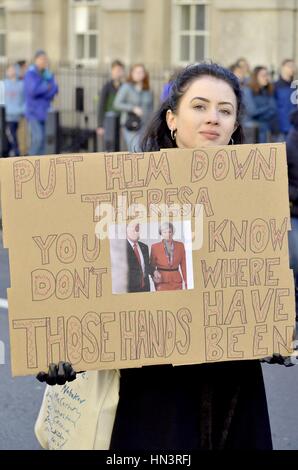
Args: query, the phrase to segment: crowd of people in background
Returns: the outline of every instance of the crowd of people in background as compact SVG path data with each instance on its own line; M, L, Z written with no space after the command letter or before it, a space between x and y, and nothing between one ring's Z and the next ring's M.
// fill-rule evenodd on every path
M253 130L253 135L248 142L262 143L273 141L285 141L291 127L290 115L298 106L292 98L296 91L291 86L295 77L296 69L294 61L290 59L283 60L280 66L278 77L273 78L273 74L266 65L258 65L251 70L248 61L244 58L240 58L229 67L239 80L243 94L244 110L241 118L244 130ZM4 83L5 92L6 134L8 143L7 156L20 156L20 149L18 138L18 129L21 118L26 117L29 137L28 155L42 155L45 151L45 124L52 101L58 92L58 86L48 64L48 58L45 51L38 49L30 66L23 60L7 67ZM138 151L140 137L154 109L154 101L148 72L142 63L132 65L126 77L126 66L119 60L114 60L111 65L110 77L99 92L98 108L97 110L98 120L96 132L105 151L120 151L106 131L108 117L114 114L123 146L130 151ZM181 68L175 68L164 83L160 95L160 102L164 101L169 95L172 83Z
M127 79L125 81L125 68L122 62L117 60L112 63L111 70L111 77L109 81L105 83L99 95L98 120L97 134L101 136L105 137L105 116L112 111L119 115L119 125L121 127L125 144L128 151L137 151L141 134L153 111L153 94L150 88L149 76L148 72L143 64L135 64L131 66ZM116 151L114 143L109 140L104 138L104 150L109 151Z
M251 72L248 62L245 58L240 58L229 67L239 80L243 94L244 109L242 115L242 122L244 129L254 129L253 139L255 143L265 143L271 141L285 141L291 126L290 121L290 116L297 106L292 98L294 90L291 86L295 75L296 69L294 61L290 59L283 60L280 66L278 78L274 79L267 66L263 65L255 66ZM135 152L138 148L138 141L144 125L153 109L153 96L150 89L149 76L143 64L136 64L132 66L125 81L125 68L123 63L116 61L112 63L111 78L99 93L98 135L104 136L104 116L105 112L121 113L120 123L127 149ZM169 76L161 91L160 101L165 100L169 95L172 83L181 68L176 68ZM104 150L114 150L112 145L105 145Z
M256 130L256 143L265 143L271 141L285 141L290 128L290 115L298 105L292 97L295 90L291 86L295 77L296 67L293 59L287 59L283 60L280 66L278 79L275 82L267 66L263 65L256 66L251 72L248 63L245 58L240 58L230 67L231 71L237 76L242 88L244 103L243 124L247 127L254 126Z

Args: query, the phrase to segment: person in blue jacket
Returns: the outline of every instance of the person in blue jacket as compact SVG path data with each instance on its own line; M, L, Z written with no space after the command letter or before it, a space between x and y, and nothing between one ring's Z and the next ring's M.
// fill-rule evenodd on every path
M18 130L19 123L24 113L24 89L23 80L18 79L17 69L16 65L10 65L6 71L6 77L4 81L5 98L6 126L6 133L8 144L8 152L9 156L19 156L20 154L17 132Z
M286 59L281 63L280 75L279 79L275 82L274 87L274 95L277 105L279 126L282 138L285 140L290 129L290 117L291 112L295 110L296 106L291 98L295 90L291 86L292 82L294 78L295 70L295 65L293 59Z
M31 141L29 151L29 155L43 155L45 151L45 125L51 102L58 92L58 87L53 74L48 68L48 58L46 52L42 50L38 50L35 54L34 59L34 64L31 65L27 71L24 78L25 106L25 116L29 125Z
M258 66L254 68L249 84L243 88L244 110L244 124L256 124L258 128L258 138L257 143L265 143L275 135L279 134L276 103L273 94L273 85L270 81L269 73L267 68L263 66Z

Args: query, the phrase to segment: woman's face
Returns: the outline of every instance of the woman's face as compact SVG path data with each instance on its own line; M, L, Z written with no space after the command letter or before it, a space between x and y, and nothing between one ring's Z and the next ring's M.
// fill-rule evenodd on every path
M132 72L132 78L133 82L138 83L140 83L144 80L145 76L145 72L143 67L141 66L135 66Z
M16 71L15 67L11 65L12 66L9 66L6 72L6 74L7 78L11 79L15 79L16 77Z
M176 143L179 148L194 148L228 144L233 133L236 128L237 103L236 96L231 86L224 81L213 77L204 76L193 81L180 100L176 113L169 110L167 113L167 123L169 128L176 131Z
M169 228L165 228L161 230L161 234L162 238L166 240L170 240L170 242L173 238L173 233L171 229Z
M258 73L257 78L258 84L259 82L260 87L264 87L268 85L270 81L270 79L269 74L267 69L261 69Z

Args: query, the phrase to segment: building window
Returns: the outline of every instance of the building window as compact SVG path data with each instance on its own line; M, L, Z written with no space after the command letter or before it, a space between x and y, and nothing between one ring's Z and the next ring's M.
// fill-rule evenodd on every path
M190 63L202 61L204 59L208 56L208 38L209 34L208 27L208 2L203 0L173 0L173 62L183 65Z
M98 60L98 15L99 7L98 9L99 1L97 0L71 0L72 14L71 16L72 20L72 29L74 56L75 62L93 62Z
M1 58L6 57L6 15L5 8L1 7L0 8L0 56Z

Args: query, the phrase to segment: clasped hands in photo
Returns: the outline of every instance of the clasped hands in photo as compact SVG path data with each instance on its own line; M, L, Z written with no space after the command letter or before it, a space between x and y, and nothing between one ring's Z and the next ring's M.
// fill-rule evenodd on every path
M161 282L162 278L161 273L157 270L155 270L153 276L153 280L155 284L157 284Z

